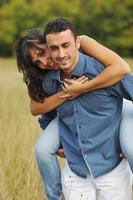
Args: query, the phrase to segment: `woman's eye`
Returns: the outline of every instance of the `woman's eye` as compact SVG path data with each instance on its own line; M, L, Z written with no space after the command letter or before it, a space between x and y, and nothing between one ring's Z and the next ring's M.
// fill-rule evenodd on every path
M40 53L40 56L44 56L45 55L45 51L43 49Z
M39 58L40 56L44 56L45 52L44 50L40 50L38 53Z
M39 66L40 65L40 61L35 61L35 64Z
M43 54L44 56L44 51L40 52L41 57Z

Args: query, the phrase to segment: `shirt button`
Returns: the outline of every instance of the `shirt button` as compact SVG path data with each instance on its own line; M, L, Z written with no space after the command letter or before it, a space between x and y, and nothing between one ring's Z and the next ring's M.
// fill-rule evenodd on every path
M82 140L82 142L81 140L82 144L86 143Z
M76 113L78 113L78 110L76 110Z
M78 127L81 129L81 126Z

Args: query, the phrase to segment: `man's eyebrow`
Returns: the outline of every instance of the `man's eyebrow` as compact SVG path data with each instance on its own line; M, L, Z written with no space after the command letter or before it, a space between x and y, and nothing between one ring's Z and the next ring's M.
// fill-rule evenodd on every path
M65 42L61 45L69 44L71 42L69 41Z
M49 47L58 47L58 45L49 45Z

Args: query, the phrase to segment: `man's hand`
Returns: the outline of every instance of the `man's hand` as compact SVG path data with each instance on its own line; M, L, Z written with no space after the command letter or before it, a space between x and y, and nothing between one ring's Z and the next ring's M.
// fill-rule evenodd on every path
M64 158L65 157L64 153L64 149L63 148L59 148L57 151L57 155L62 158Z
M84 92L83 89L83 84L88 81L88 78L84 76L81 77L77 79L65 79L64 85L62 85L62 88L64 92L65 92L67 93L59 98L65 98L72 99L78 96Z
M123 158L121 159L126 158L124 154L125 153L120 153L120 158Z

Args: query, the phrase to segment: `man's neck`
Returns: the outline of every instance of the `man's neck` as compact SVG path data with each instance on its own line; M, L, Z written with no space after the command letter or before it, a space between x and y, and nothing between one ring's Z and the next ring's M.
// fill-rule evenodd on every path
M66 78L69 79L70 77L71 76L67 74L62 70L61 69L60 77L63 82L65 78L66 80Z

